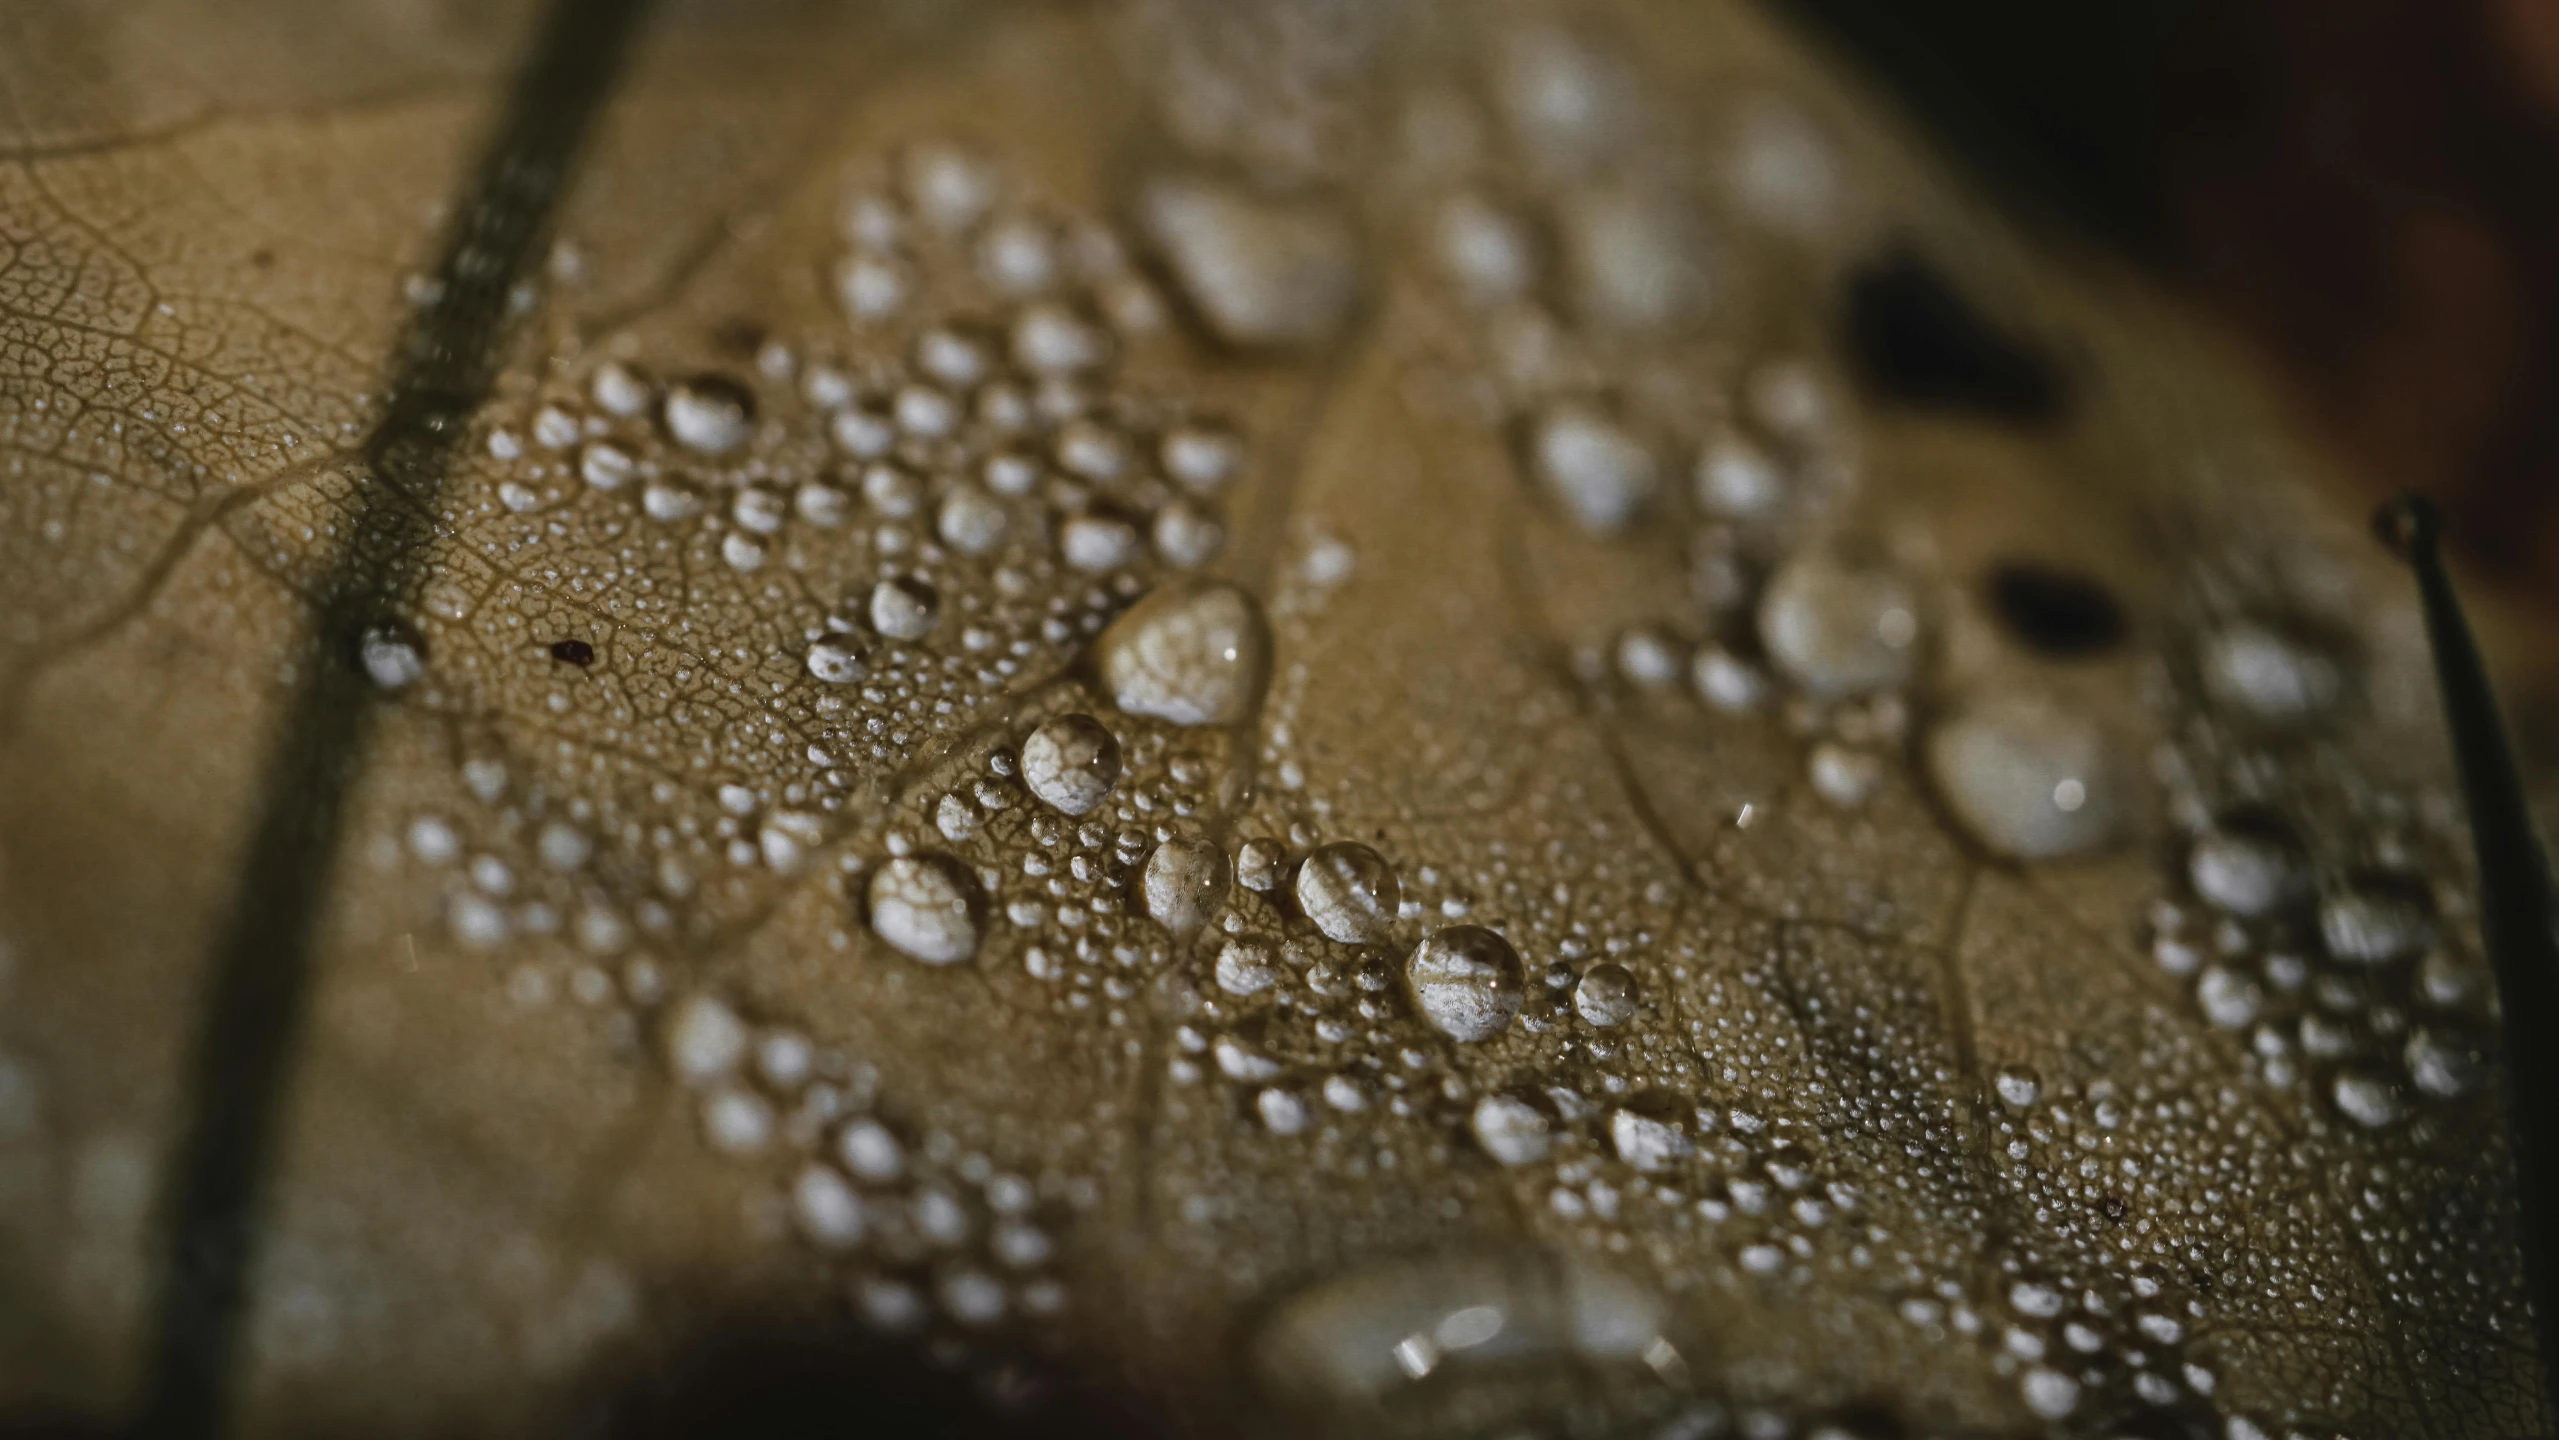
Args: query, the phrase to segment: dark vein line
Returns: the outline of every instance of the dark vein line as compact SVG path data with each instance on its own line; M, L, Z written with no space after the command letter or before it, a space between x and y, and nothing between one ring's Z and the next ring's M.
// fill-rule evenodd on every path
M2549 1229L2559 1200L2559 1043L2559 904L2494 692L2441 555L2439 519L2431 505L2410 495L2385 508L2375 524L2414 569L2473 836L2479 891L2479 920L2503 1007L2505 1089L2527 1294L2534 1312L2546 1401L2559 1413L2559 1240Z
M398 613L415 599L436 531L428 522L468 418L493 385L513 287L530 269L571 167L646 7L646 0L555 0L462 202L438 267L442 298L416 315L394 354L384 413L367 441L351 536L334 560L271 753L260 808L228 916L218 933L192 1066L196 1115L175 1156L154 1345L137 1432L148 1437L216 1436L227 1427L262 1200L310 986L313 951L346 806L361 766L377 695L348 652L361 629Z

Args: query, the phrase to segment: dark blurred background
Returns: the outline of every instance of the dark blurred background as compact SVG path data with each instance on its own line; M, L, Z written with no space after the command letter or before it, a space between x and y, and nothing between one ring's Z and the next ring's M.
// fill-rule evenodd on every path
M2025 212L2127 255L2227 318L2263 348L2316 428L2334 439L2370 497L2414 487L2445 501L2473 575L2539 610L2559 602L2559 126L2559 0L1774 0L1883 82Z

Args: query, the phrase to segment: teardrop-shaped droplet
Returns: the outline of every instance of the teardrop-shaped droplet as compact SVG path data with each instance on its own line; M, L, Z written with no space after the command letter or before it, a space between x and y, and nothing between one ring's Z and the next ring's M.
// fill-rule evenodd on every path
M1185 725L1232 724L1249 717L1260 703L1270 670L1270 635L1260 606L1248 592L1221 581L1175 582L1156 589L1115 620L1102 634L1095 648L1102 680L1120 709Z
M1231 866L1222 847L1203 839L1174 839L1159 845L1146 862L1139 882L1146 913L1177 936L1191 935L1206 926L1226 900L1231 884Z
M1039 800L1068 815L1082 815L1099 805L1115 785L1121 774L1121 750L1115 735L1090 715L1071 714L1053 718L1035 729L1021 747L1021 774L1024 783Z
M1985 848L2009 858L2031 861L2053 860L2095 849L2115 837L2123 818L2119 771L2105 733L2093 720L2050 701L2030 696L2002 696L1972 703L1934 726L1925 745L1925 756L1933 782L1953 817Z
M957 861L941 856L907 856L890 859L874 872L867 890L870 924L876 935L899 951L926 964L947 965L971 959L979 942L976 881Z

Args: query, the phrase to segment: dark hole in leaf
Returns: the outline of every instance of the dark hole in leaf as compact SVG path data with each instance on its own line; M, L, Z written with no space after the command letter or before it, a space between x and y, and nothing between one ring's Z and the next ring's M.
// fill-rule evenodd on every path
M2104 587L2088 578L2031 562L2013 561L1996 565L1987 576L1986 588L1994 610L2014 635L2039 653L2056 658L2081 658L2103 653L2123 643L2128 625L2120 605Z
M2060 418L2067 399L2062 379L2049 360L2020 341L2003 333L1932 267L1913 253L1898 251L1860 270L1848 283L1847 338L1862 380L1879 394L1914 405L1964 411L2021 424L2040 424Z
M549 648L549 653L554 660L584 668L594 663L595 653L592 644L583 640L570 638L553 642Z

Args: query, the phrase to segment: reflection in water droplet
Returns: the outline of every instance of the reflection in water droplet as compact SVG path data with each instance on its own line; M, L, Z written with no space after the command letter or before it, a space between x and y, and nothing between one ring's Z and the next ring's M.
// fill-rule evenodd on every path
M1023 743L1020 762L1023 782L1039 800L1066 814L1082 815L1100 804L1120 778L1122 764L1120 744L1110 731L1090 715L1072 714L1053 718L1039 726Z
M2478 1050L2455 1037L2431 1029L2420 1028L2411 1034L2403 1054L2417 1090L2438 1098L2455 1098L2475 1089L2485 1074L2485 1059Z
M1900 576L1881 569L1852 565L1818 552L1807 552L1787 564L1769 582L1757 611L1758 628L1769 658L1815 697L1834 698L1897 686L1907 679L1915 662L1919 629L1917 600L1910 586Z
M2009 858L2032 861L2052 860L2092 850L2114 838L2122 819L2118 772L2106 735L2093 720L2041 698L2011 695L1976 702L1937 724L1926 741L1925 756L1933 781L1953 817L1984 847Z
M1455 1253L1368 1264L1301 1289L1273 1307L1250 1338L1254 1373L1268 1391L1302 1403L1339 1407L1375 1403L1445 1366L1494 1369L1515 1377L1534 1367L1572 1368L1592 1364L1659 1363L1676 1354L1661 1334L1666 1314L1656 1298L1630 1281L1576 1258L1527 1251L1504 1254Z
M1215 979L1221 989L1230 995L1247 996L1267 990L1280 981L1281 975L1271 946L1259 941L1239 938L1228 940L1220 949L1214 964Z
M2396 1087L2387 1080L2355 1071L2345 1071L2338 1074L2332 1085L2332 1096L2339 1110L2349 1118L2368 1128L2381 1128L2396 1122L2404 1112L2404 1105Z
M1432 1027L1461 1042L1479 1042L1498 1036L1520 1012L1525 996L1524 974L1517 952L1500 934L1480 926L1458 925L1434 931L1413 953L1406 965L1406 978L1419 1009Z
M1300 910L1324 935L1346 944L1374 943L1384 939L1401 903L1400 884L1392 867L1376 851L1355 842L1336 842L1318 848L1300 864L1294 891Z
M1121 710L1162 718L1179 725L1230 724L1247 718L1259 703L1270 673L1270 637L1259 605L1247 591L1223 582L1169 583L1146 596L1109 626L1096 644L1101 677Z
M888 860L875 871L868 888L870 926L879 937L906 955L929 964L942 965L965 961L974 955L979 939L974 878L956 862L939 856L906 856Z
M2029 1070L2013 1066L2002 1068L1995 1077L1994 1086L2002 1102L2013 1108L2022 1109L2032 1105L2041 1097L2040 1079Z

